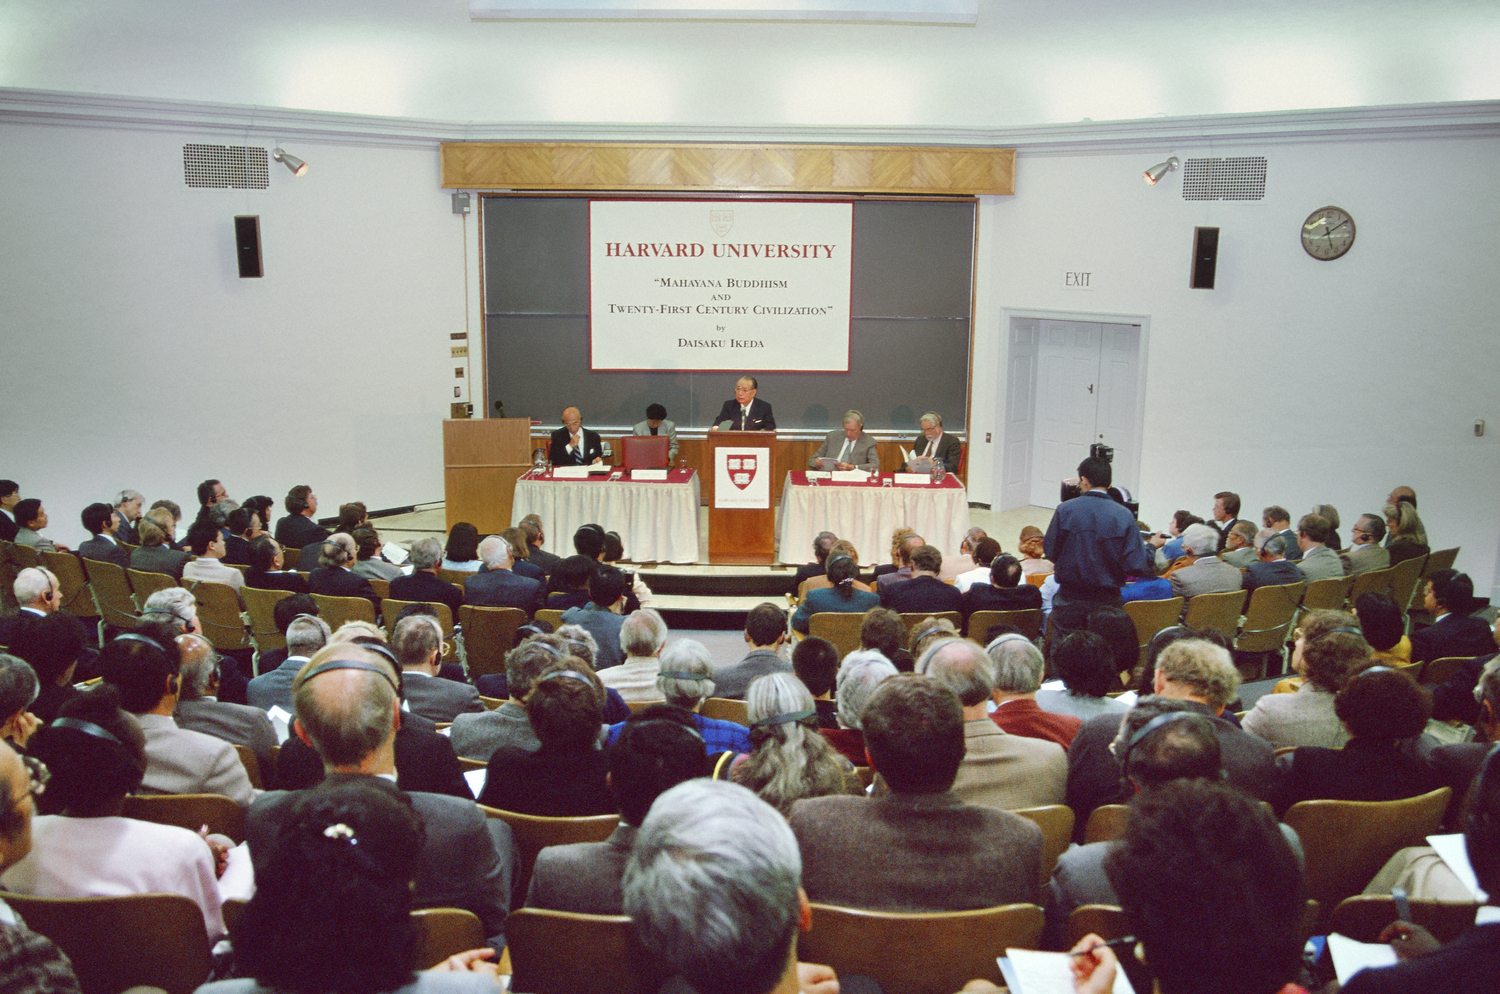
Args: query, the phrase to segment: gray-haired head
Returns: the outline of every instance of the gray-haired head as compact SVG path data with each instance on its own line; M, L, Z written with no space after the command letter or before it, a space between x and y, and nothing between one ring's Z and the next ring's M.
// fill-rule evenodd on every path
M621 624L619 636L622 649L627 656L640 657L654 656L659 652L666 638L668 631L665 621L657 611L647 608L643 608L629 614Z
M149 596L140 615L142 621L167 625L172 631L174 636L182 634L195 624L197 606L195 596L183 587L171 587L155 592Z
M712 679L713 667L712 658L705 646L693 639L677 639L662 651L660 657L660 672L657 679L657 688L668 704L692 710L713 694L715 686Z
M117 509L124 504L133 501L143 501L144 499L141 493L132 489L125 489L118 492L113 501L113 506Z
M320 566L325 567L346 566L356 560L357 552L357 546L352 536L346 533L336 533L323 543L318 560Z
M0 652L0 722L7 722L18 713L30 707L38 695L40 688L39 680L30 664L18 657Z
M737 784L696 778L669 789L657 798L637 833L623 877L624 909L642 943L703 994L764 994L774 988L784 973L800 916L801 853L785 818L753 793Z
M514 700L523 700L529 693L536 678L547 665L566 658L572 654L565 639L553 634L542 634L532 636L510 651L505 658L505 666L508 691Z
M566 643L568 653L581 659L592 667L598 657L598 643L596 637L581 625L575 624L565 624L557 628L555 634Z
M982 648L974 642L961 638L948 638L934 644L918 660L915 671L931 677L940 685L953 692L964 706L971 707L991 699L995 683L994 663Z
M287 628L286 635L288 655L309 658L328 642L332 634L330 627L320 618L314 615L302 614L293 619Z
M1287 550L1287 538L1279 532L1267 538L1261 546L1261 550L1274 559L1283 558Z
M388 659L358 644L342 642L324 646L299 671L293 701L296 718L327 767L357 765L395 734L393 720L399 706L396 693L398 675ZM354 668L329 670L309 678L308 674L322 664L334 660L346 660L375 665L381 668L380 672Z
M443 543L436 538L428 536L413 542L409 554L409 558L414 570L427 570L439 566L443 559L444 552Z
M34 605L43 600L55 590L61 587L52 571L42 567L26 567L16 573L12 586L13 592L19 606ZM53 602L51 609L56 609L59 605Z
M1230 528L1230 533L1239 535L1244 542L1248 545L1253 544L1257 531L1253 523L1245 520L1239 520Z
M208 508L209 519L218 527L222 529L226 525L229 515L240 507L239 503L230 498L224 497Z
M832 546L838 541L838 537L830 531L819 532L813 541L813 548L815 559L819 562L825 562L829 556Z
M1182 534L1182 545L1185 553L1200 556L1212 554L1218 547L1219 535L1213 528L1205 524L1196 524L1188 527Z
M183 634L177 638L181 662L181 700L190 701L201 699L211 692L219 662L218 653L207 639L197 634Z
M943 423L941 415L936 412L929 411L920 416L920 422L925 423L930 423L940 428Z
M990 643L986 650L995 668L995 689L1003 693L1016 694L1034 693L1039 689L1044 669L1044 660L1041 652L1029 639L1018 633L1008 633L998 637Z
M861 729L861 718L870 699L881 682L897 675L899 671L880 651L871 649L852 652L845 657L838 674L836 687L837 715L840 725L846 728Z
M1278 531L1268 527L1257 530L1252 543L1257 553L1264 547L1271 537L1279 535Z
M491 535L482 540L478 546L478 555L488 569L509 569L513 561L509 543L499 536Z

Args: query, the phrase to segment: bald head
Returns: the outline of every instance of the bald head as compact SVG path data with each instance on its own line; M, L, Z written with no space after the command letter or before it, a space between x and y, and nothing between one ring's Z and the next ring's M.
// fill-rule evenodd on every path
M966 639L949 638L935 644L923 654L916 667L916 672L925 674L956 695L965 708L980 706L991 699L995 684L995 669L993 661L979 645Z
M181 682L180 699L184 701L196 700L216 693L218 655L207 639L197 634L182 634L176 639L181 659Z
M294 706L298 736L319 753L328 769L377 773L394 772L394 734L399 724L396 672L387 659L354 643L333 643L318 651L298 674L295 686ZM325 663L353 663L317 672ZM359 668L360 664L374 666L374 670Z

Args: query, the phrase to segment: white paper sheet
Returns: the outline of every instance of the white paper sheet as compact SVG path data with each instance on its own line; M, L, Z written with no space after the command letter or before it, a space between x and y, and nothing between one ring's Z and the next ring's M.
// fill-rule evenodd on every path
M1467 888L1473 892L1478 902L1482 904L1487 901L1486 893L1480 886L1469 860L1463 834L1449 834L1428 836L1427 841L1449 868Z
M1007 957L996 960L1012 994L1074 994L1074 985L1071 970L1071 957L1065 953L1006 948ZM1123 969L1117 969L1112 990L1113 994L1134 994L1134 990Z
M483 789L487 772L485 768L474 769L466 770L463 775L471 790L476 798L480 795Z
M1327 938L1329 950L1340 986L1345 985L1354 974L1365 968L1377 968L1393 965L1398 961L1394 948L1387 943L1364 943L1333 932Z

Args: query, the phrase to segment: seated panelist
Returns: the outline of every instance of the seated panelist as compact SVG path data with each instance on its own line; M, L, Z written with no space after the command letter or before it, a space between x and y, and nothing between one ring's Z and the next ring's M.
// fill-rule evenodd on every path
M914 440L911 451L913 456L907 465L908 472L929 472L932 468L934 459L941 460L946 471L955 471L961 459L962 445L958 437L943 431L941 414L929 411L921 416L920 421L923 435Z
M776 424L770 403L757 399L758 382L754 376L744 375L735 383L735 399L725 401L710 430L776 431Z
M603 449L599 433L582 427L581 414L578 408L570 406L562 411L562 427L551 433L548 458L553 466L571 466L603 463Z
M830 432L816 453L809 461L810 468L833 469L845 471L856 469L877 472L879 461L876 440L863 432L864 416L857 410L848 410L843 417L843 430Z
M650 436L665 435L669 440L668 462L675 462L679 449L675 423L667 418L664 406L658 403L653 403L646 409L646 420L636 424L633 429L633 434L637 436Z

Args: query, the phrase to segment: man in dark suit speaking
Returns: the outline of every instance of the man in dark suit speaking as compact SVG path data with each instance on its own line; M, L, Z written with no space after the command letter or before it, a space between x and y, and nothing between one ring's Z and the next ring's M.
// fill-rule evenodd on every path
M581 424L581 412L575 407L567 407L562 413L562 427L551 433L549 459L552 465L576 465L603 464L603 453L601 439L597 432L583 428Z
M735 399L725 401L710 430L718 430L721 426L727 430L764 431L776 431L776 424L770 403L757 399L758 382L754 376L744 375L735 383Z

